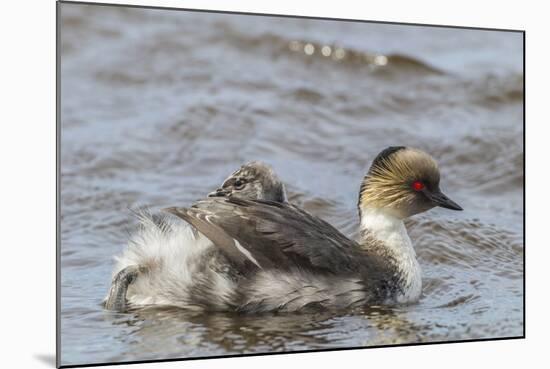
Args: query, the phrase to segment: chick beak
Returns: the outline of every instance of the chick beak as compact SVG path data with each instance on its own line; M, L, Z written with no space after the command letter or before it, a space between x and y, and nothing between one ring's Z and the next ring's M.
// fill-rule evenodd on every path
M208 196L209 197L223 197L229 194L231 192L222 188L218 188L218 189L214 191L209 193Z
M426 191L426 194L429 199L437 206L453 210L457 210L459 211L463 210L463 208L449 198L439 190L437 190L433 192Z

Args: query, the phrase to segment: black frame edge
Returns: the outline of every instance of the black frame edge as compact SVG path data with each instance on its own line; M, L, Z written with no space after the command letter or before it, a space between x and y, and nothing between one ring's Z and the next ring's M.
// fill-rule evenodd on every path
M110 3L98 3L86 1L74 1L58 0L59 3L70 4L105 6L148 9L157 10L166 10L209 13L221 14L238 15L263 16L286 18L291 18L332 21L370 23L395 25L416 26L440 28L449 28L469 30L494 31L507 32L524 32L524 30L518 29L493 28L487 27L466 26L431 24L406 22L370 20L362 19L337 18L318 16L292 15L248 12L240 11L228 11L209 9L183 8L146 5Z

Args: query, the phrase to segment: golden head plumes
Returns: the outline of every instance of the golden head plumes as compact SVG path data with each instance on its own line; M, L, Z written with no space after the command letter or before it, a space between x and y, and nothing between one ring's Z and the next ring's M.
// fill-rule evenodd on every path
M369 208L384 209L401 219L430 209L436 206L441 206L457 210L462 210L459 206L444 196L439 189L440 174L437 164L431 156L424 152L416 149L404 147L389 147L381 152L374 160L367 174L363 180L360 191L358 207L360 211Z

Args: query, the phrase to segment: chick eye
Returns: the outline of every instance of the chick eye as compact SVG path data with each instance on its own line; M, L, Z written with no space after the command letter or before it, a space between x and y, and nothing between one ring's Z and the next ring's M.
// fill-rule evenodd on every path
M425 187L424 183L421 181L414 181L411 185L412 189L416 191L422 191Z
M233 185L235 189L239 190L243 188L245 184L245 182L240 179L237 179L234 183Z

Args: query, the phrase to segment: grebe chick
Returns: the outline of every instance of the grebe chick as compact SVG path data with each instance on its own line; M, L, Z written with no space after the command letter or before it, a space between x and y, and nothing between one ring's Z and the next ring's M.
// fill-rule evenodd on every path
M130 237L127 249L117 259L109 292L104 301L105 308L111 310L124 311L133 306L170 303L172 294L179 295L181 286L184 290L191 280L208 279L213 272L201 270L201 266L210 266L222 274L231 272L223 255L212 244L208 239L195 232L187 225L163 213L153 214L143 209L134 212L139 222L138 232ZM270 166L258 161L253 161L242 166L228 177L216 191L209 193L209 197L231 197L255 199L284 203L287 199L285 187Z
M356 242L346 237L328 223L291 204L232 198L208 198L198 202L190 208L169 208L164 210L180 217L213 242L238 273L231 279L225 279L222 290L203 290L202 286L193 286L192 299L178 306L249 313L319 309L344 309L371 304L411 303L419 299L421 292L421 272L412 243L407 233L403 219L438 206L454 210L463 209L443 194L439 187L440 174L436 162L427 154L419 150L405 147L390 147L380 153L373 162L361 185L358 205L360 217L360 240Z
M252 161L242 166L225 180L220 188L208 194L209 197L223 197L234 196L247 199L252 199L279 202L287 202L286 190L283 183L278 177L270 166L259 161Z

